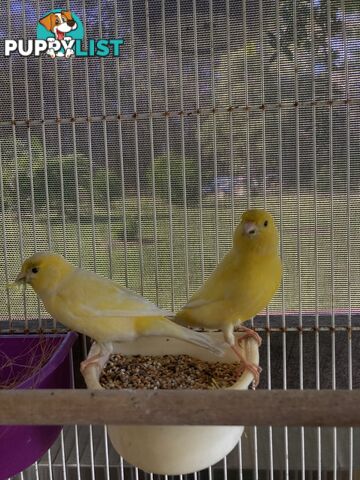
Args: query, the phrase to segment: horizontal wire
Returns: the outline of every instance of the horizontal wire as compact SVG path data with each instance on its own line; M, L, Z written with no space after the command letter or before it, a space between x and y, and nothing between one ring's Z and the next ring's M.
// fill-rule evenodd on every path
M307 332L356 332L360 331L360 326L341 325L331 326L325 326L310 326L268 327L256 327L252 328L255 332L277 333L292 332L296 332L300 333ZM37 330L31 329L31 333L58 333L67 332L67 329L55 328L42 328ZM5 332L12 333L19 332L26 333L30 332L30 329L12 328L13 329L6 328L2 329L0 324L0 332ZM198 329L193 330L200 331L204 330ZM16 322L16 319L13 319L13 322ZM44 322L49 319L43 319ZM221 330L213 330L219 332ZM237 331L236 327L234 331Z
M360 105L360 98L346 98L344 99L298 101L277 103L268 103L253 105L249 104L241 105L230 105L226 107L203 108L175 111L153 111L140 113L136 112L125 114L104 115L92 116L66 117L30 119L18 119L0 120L0 126L9 126L13 125L20 126L29 126L62 124L113 121L123 120L126 121L154 118L171 117L179 117L183 116L188 117L194 115L209 115L233 112L245 112L261 110L272 111L277 111L281 109L303 108L310 107L323 107L353 105Z

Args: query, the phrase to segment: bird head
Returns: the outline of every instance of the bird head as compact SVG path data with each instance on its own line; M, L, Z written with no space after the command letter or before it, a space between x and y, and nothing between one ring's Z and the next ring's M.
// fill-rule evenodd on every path
M23 262L21 269L14 283L21 284L29 284L34 288L35 292L39 294L52 291L67 274L75 268L65 259L65 258L58 254L50 252L40 252L33 255Z
M264 254L277 252L279 239L277 229L271 214L265 210L261 209L251 209L244 212L241 218L241 221L235 231L234 238L234 246L237 248L248 248L253 249Z

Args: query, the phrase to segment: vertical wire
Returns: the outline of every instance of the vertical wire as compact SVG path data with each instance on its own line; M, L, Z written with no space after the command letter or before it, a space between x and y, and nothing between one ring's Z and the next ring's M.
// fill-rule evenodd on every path
M37 460L34 464L34 467L36 480L39 480L39 468Z
M93 430L93 426L91 425L89 425L89 429L90 445L90 461L91 475L91 479L94 480L95 480L95 468L94 453L94 449Z
M145 0L145 9L146 31L147 61L148 91L149 113L150 146L151 168L151 178L153 213L154 243L155 278L156 296L156 303L159 304L159 283L158 248L157 219L156 185L155 172L155 165L154 161L155 157L154 150L154 125L152 113L153 113L152 92L151 57L150 27L149 0Z
M121 480L125 480L124 463L123 457L120 456L120 478Z
M133 9L133 0L130 0L130 20L131 42L131 58L132 80L133 107L134 111L134 128L135 150L136 172L137 208L138 206L139 234L139 242L140 264L140 283L141 293L143 293L143 277L144 273L143 258L142 229L141 214L141 207L140 184L139 161L138 129L138 120L136 115L137 109L136 84L135 63L135 43Z
M346 104L346 199L347 221L347 274L348 296L347 300L348 304L348 365L349 389L352 390L353 386L352 343L352 309L351 286L351 214L350 197L351 193L350 146L350 106L348 101L350 96L349 87L349 72L348 55L347 32L346 15L345 0L341 0L342 22L342 32L344 47L344 66L345 70ZM352 480L354 467L353 462L354 458L353 445L353 428L349 427L349 480Z
M108 434L107 425L104 425L104 443L105 457L106 477L107 480L110 480L110 470L109 453L108 438Z
M173 223L172 200L171 173L170 147L169 128L169 118L167 114L165 117L166 139L166 152L168 167L168 181L169 203L169 232L170 252L171 282L171 304L173 310L174 308L174 270L173 247ZM164 102L165 112L168 112L168 89L167 66L166 30L166 23L165 0L162 0L161 5L162 34L163 40L163 55L164 67L163 71L164 77Z
M113 272L113 268L112 259L113 255L112 248L112 229L111 210L110 197L109 174L109 163L108 140L106 112L105 74L104 65L104 60L102 57L100 60L101 82L101 93L102 105L103 125L104 146L105 162L105 170L106 192L106 201L108 224L108 243L109 265L109 270L110 278L112 278ZM98 0L99 36L102 37L102 11L101 2L102 1Z
M231 47L230 49L231 41L230 16L230 7L229 0L226 0L226 33L227 55L227 65L228 87L229 116L229 140L230 162L231 193L231 232L233 233L235 226L235 215L234 182L234 154L233 131L233 109L232 85L231 62ZM241 185L239 187L241 190Z
M42 56L41 58L41 54L38 59L39 71L40 106L41 110L41 130L42 150L44 161L44 187L45 195L46 217L46 228L48 244L48 247L51 252L52 248L51 225L50 214L50 210L49 187L47 165L47 150L46 139L45 116L44 84L43 79ZM36 0L36 12L37 18L40 18L40 1ZM56 329L56 321L53 317L52 321L53 329ZM40 318L39 324L39 328L42 329L42 318Z
M250 120L249 112L248 77L248 70L247 47L246 49L247 41L247 0L242 0L242 10L243 20L242 24L243 28L243 39L244 61L244 92L245 102L246 116L245 120L246 126L245 134L246 154L246 167L247 189L247 208L250 208L250 132L249 128Z
M61 430L60 438L61 446L61 451L62 467L63 479L66 480L67 480L66 458L65 453L64 437L63 430Z
M6 229L5 208L5 204L4 200L5 196L3 180L2 155L2 147L0 141L0 195L1 203L0 207L2 222L2 231L3 237L2 241L3 245L3 253L4 263L3 265L6 284L8 286L9 278L8 272L7 249L7 233ZM11 329L12 319L11 304L10 299L9 288L10 287L6 286L6 299L8 316L8 320L9 332Z
M249 94L248 90L249 82L248 73L247 44L247 0L242 0L243 28L243 38L244 60L244 88L246 112L246 148L247 190L247 208L250 208L250 197L251 193L250 184L251 167L250 152L250 119L248 106L249 104ZM255 480L258 480L259 473L258 470L258 448L257 427L253 426L254 438L254 476ZM254 320L252 317L251 322L252 327L254 327Z
M185 143L185 133L184 116L183 113L180 117L181 135L181 146L182 168L182 175L184 211L184 230L185 270L185 278L186 298L188 301L189 295L189 262L188 239L188 226L187 203L187 192L186 188L187 184L186 175L186 166ZM177 0L177 22L178 44L179 77L180 110L183 112L184 108L183 75L182 50L181 20L181 5L180 0Z
M94 444L93 425L89 424L89 435L90 443L89 441L90 451L90 459L91 479L95 480L95 459ZM85 354L85 359L87 356L87 351L86 338L87 337L83 336L83 346ZM80 464L80 470L81 468L81 462Z
M278 130L279 158L279 199L280 221L280 255L283 260L284 258L284 249L283 242L284 238L283 229L283 175L282 158L283 154L282 145L282 111L280 107L279 112ZM282 327L283 331L282 336L282 348L283 356L282 360L283 366L283 389L287 391L287 350L286 327L285 304L285 284L284 275L282 275L281 283ZM276 8L276 37L277 67L278 100L280 106L282 102L282 94L281 90L282 86L281 77L281 54L280 43L281 39L280 22L280 11L279 0L276 0L275 6ZM284 426L284 448L285 480L289 480L289 450L288 427Z
M219 233L218 222L219 224L218 199L218 192L217 161L217 136L216 107L215 73L214 50L214 31L213 8L213 0L209 0L209 12L210 34L210 58L211 80L211 84L212 106L213 112L212 116L213 122L213 150L214 170L215 192L215 240L216 262L217 264L219 261L219 239L218 237Z
M311 73L312 95L312 130L313 162L314 196L314 227L315 231L314 238L314 246L315 264L314 268L315 284L315 352L316 358L315 363L316 385L316 389L319 390L321 385L320 382L320 344L319 321L318 288L318 281L319 277L318 266L318 217L317 176L317 135L316 131L317 127L316 118L316 108L315 104L316 98L315 69L315 35L314 12L314 0L310 0L310 17L311 39ZM321 480L322 465L321 454L322 450L321 441L321 427L316 427L317 443L317 472L318 480Z
M260 52L260 69L261 91L261 104L265 106L265 86L264 63L264 29L263 8L263 4L262 0L259 0L259 30ZM263 180L263 186L264 208L267 209L267 173L266 152L267 154L266 145L266 111L264 107L262 110L262 158ZM270 321L269 309L267 305L266 310L266 324L267 330L266 334L267 342L267 377L268 389L272 390L271 363L271 344ZM272 426L269 426L268 430L269 448L269 457L270 463L269 467L270 473L270 480L273 480L274 476L273 445L273 433Z
M42 59L41 54L38 59L39 71L39 78L40 100L39 98L41 109L41 129L42 141L44 164L44 188L45 192L46 212L46 222L47 228L48 244L49 250L52 250L52 237L51 233L50 212L49 190L48 185L47 158L46 130L45 125L45 111L44 107L45 103L44 98L43 72L42 63ZM36 0L36 8L37 18L40 18L40 4L39 0ZM40 329L41 327L41 320L40 322ZM55 326L55 320L54 322L54 328Z
M89 435L90 443L89 441L90 451L90 459L91 479L95 480L95 467L94 448L93 429L93 425L89 424ZM78 476L78 480L80 479L79 472L81 472L81 465L79 455L79 448L78 431L78 427L79 426L75 425L76 443L77 465ZM82 335L81 339L82 339L83 350L86 358L88 353L87 348L86 336Z
M223 472L224 472L223 476L223 480L228 480L228 470L227 457L225 456L223 460ZM211 480L210 477L209 480ZM211 467L210 468L211 470Z
M201 128L200 105L199 75L198 43L197 26L197 13L196 0L193 0L193 17L194 39L194 56L195 78L195 98L196 102L197 142L198 173L199 177L199 215L200 245L201 271L202 282L203 284L205 276L204 255L204 240L203 217L202 190L202 170L201 166L202 162L201 143Z
M96 239L95 216L94 182L93 167L93 152L92 145L91 118L90 86L89 73L89 69L88 56L84 58L85 75L86 107L87 115L87 122L88 144L89 166L90 199L91 233L92 231L92 247L94 271L96 272ZM84 33L84 42L87 42L86 25L86 11L85 0L82 0L82 10Z
M75 452L76 462L77 476L77 480L81 480L81 467L79 449L79 445L78 430L78 426L76 425L74 425L75 439Z
M51 449L49 449L47 453L48 461L48 468L49 480L53 480L52 462L51 455Z
M28 123L27 128L27 135L29 158L29 171L30 185L31 205L32 227L32 231L35 249L35 252L37 249L37 239L35 219L36 219L35 210L34 186L33 179L33 156L31 140L31 133L30 126ZM24 76L25 98L25 102L26 120L30 121L29 89L28 66L28 57L24 57ZM23 34L24 40L28 39L27 38L26 24L25 5L25 0L22 0L22 12ZM39 320L40 318L40 305L38 300Z
M239 480L243 480L243 467L242 450L242 437L241 435L239 441L238 446L239 466Z
M71 116L73 148L74 160L74 173L75 187L76 207L77 229L78 256L79 267L81 268L82 264L82 259L81 254L82 250L81 231L80 207L79 190L78 166L77 143L76 136L75 113L74 85L73 58L69 58L70 66L70 93L71 91L70 100ZM67 0L66 2L68 10L70 8L70 4L69 0Z
M331 333L332 367L332 389L336 390L336 346L335 327L334 300L334 229L333 231L334 213L333 199L334 191L333 166L333 119L332 96L332 63L331 40L331 5L330 0L327 0L327 24L328 46L328 59L329 81L329 159L330 181L330 261L331 283L331 323L332 329ZM334 480L337 480L337 430L335 426L333 429L333 470Z
M265 90L264 67L264 56L263 33L264 29L263 20L263 0L259 0L259 32L260 54L260 72L261 94L261 104L264 106L265 104ZM267 187L266 176L267 172L266 155L266 110L263 106L262 111L262 154L263 186L264 208L265 210L267 206ZM268 339L270 342L270 337ZM268 312L267 315L268 318Z
M87 120L88 140L89 166L90 196L91 210L92 241L93 259L94 270L96 273L96 240L95 217L94 185L93 180L93 154L92 143L91 120L90 122L91 115L90 88L88 57L86 57L84 61L85 69L85 80L86 102L88 121ZM77 425L74 426L75 432L75 445L77 468L77 474L79 480L81 477L81 469L79 445L79 429ZM94 456L93 439L93 429L92 425L89 425L90 451L91 475L92 480L95 480ZM82 0L82 8L84 31L84 41L87 42L86 27L86 9L85 0ZM85 355L87 350L86 345L86 338L83 334L82 339Z
M17 215L19 234L19 250L21 263L24 258L23 232L22 221L19 180L19 173L17 151L17 141L15 121L14 85L13 79L12 59L10 55L9 60L9 75L10 97L11 108L12 124L12 133L14 152L15 179L15 183L17 202ZM23 293L24 321L24 329L28 330L28 324L27 305L25 291ZM8 33L10 39L11 37L11 17L12 19L10 4L10 0L8 0L7 5L8 27Z
M67 245L66 238L67 240L66 229L65 203L63 167L62 142L62 136L60 120L61 119L60 106L59 89L58 66L58 61L56 56L54 60L55 96L56 114L57 124L57 131L59 154L60 178L61 206L62 227L63 233L63 253L66 258L67 252ZM51 1L52 9L54 9L54 0Z
M124 154L122 136L121 105L121 86L120 61L119 57L116 57L116 75L117 79L116 86L116 92L117 108L119 147L120 166L121 184L121 203L124 237L124 268L125 284L127 287L129 283L128 268L127 231L126 218L126 207L125 186L124 163ZM115 32L115 38L119 38L119 24L118 17L117 2L114 1Z
M27 124L27 137L29 157L29 171L30 187L31 203L32 231L35 253L37 250L36 218L35 209L34 182L33 179L33 161L32 142L30 124ZM24 73L25 95L25 101L26 117L27 121L30 121L29 87L28 72L28 57L24 57ZM25 41L27 38L26 25L25 4L24 0L22 2L22 14L23 30L23 34ZM40 330L42 326L41 311L40 301L38 295L36 298L38 319L37 317L38 329Z
M299 324L299 376L300 390L304 389L304 368L303 361L304 357L303 352L303 334L302 329L303 325L302 310L302 263L301 254L302 250L301 241L301 197L300 184L301 180L300 171L300 158L299 109L298 105L299 101L298 65L297 23L297 1L293 0L293 20L294 42L294 70L295 106L295 139L296 161L296 185L297 207L297 250L298 272L298 280ZM304 427L300 427L301 443L301 476L302 480L305 480L305 444Z
M77 476L77 480L81 480L81 467L80 463L79 446L78 431L78 427L75 423L74 427L75 439L75 454L76 462ZM75 385L74 370L74 368L73 351L71 349L71 381L73 386Z

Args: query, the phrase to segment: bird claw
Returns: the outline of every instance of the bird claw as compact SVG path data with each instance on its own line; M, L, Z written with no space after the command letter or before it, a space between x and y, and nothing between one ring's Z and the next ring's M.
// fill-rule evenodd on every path
M233 345L232 349L239 359L241 363L241 367L239 367L239 377L244 371L245 370L249 370L251 374L252 374L254 378L252 384L252 389L255 390L255 389L258 385L260 380L260 374L262 370L261 367L250 362L247 362L246 359L240 350L234 346Z
M241 337L238 338L238 344L244 340L245 339L250 337L254 339L257 343L259 347L261 346L262 342L262 340L258 333L251 329L243 326L242 326L237 329L240 333L243 333Z
M254 364L249 364L246 368L253 374L254 378L253 382L252 383L252 388L254 391L259 384L260 380L260 375L262 371L262 369L261 367Z

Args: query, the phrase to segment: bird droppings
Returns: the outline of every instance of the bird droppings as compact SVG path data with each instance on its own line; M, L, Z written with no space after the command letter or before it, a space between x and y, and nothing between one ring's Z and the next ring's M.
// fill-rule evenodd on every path
M211 363L186 355L142 356L138 355L130 356L119 354L112 354L103 369L100 379L101 386L106 389L214 389L230 387L238 380L244 369L239 363Z

